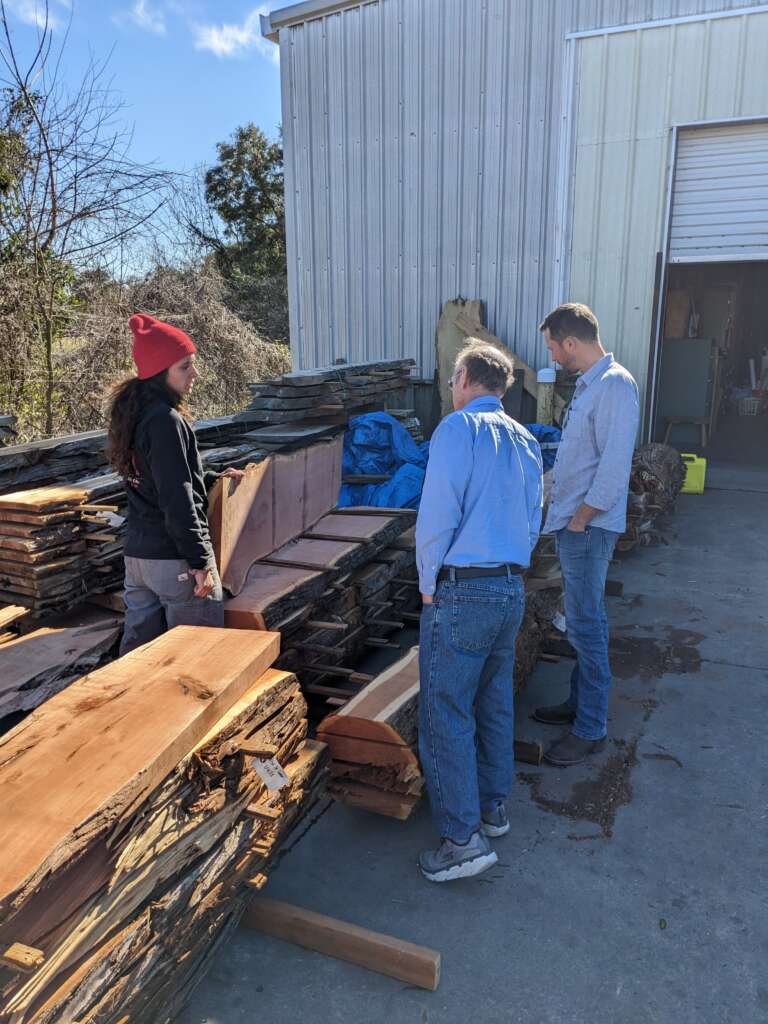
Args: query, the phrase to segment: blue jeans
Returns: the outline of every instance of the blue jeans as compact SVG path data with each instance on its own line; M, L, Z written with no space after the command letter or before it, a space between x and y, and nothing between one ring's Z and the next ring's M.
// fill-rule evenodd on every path
M438 834L459 843L466 843L480 827L481 811L490 811L506 800L512 784L514 768L513 678L516 639L524 611L524 589L519 575L440 582L432 605L424 605L421 618L419 662L420 670L419 751Z
M174 559L141 559L125 556L125 614L124 631L120 649L121 656L150 641L178 625L224 626L223 592L217 569L213 569L215 588L206 598L199 598L194 595L195 582L186 561Z
M608 701L612 681L608 655L609 633L605 602L605 587L608 568L619 533L589 526L581 533L562 529L557 532L557 547L563 576L567 635L577 657L571 678L571 688L568 702L576 715L571 731L584 740L598 740L606 736Z

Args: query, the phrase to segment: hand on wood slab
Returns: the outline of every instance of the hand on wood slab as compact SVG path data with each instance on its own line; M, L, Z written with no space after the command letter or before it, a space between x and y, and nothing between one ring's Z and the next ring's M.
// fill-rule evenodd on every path
M194 596L200 598L205 598L213 591L215 584L214 578L210 569L195 569L190 571L195 580L196 584L194 591Z
M231 467L229 467L222 471L219 478L229 478L235 480L235 487L244 478L245 474L244 470Z

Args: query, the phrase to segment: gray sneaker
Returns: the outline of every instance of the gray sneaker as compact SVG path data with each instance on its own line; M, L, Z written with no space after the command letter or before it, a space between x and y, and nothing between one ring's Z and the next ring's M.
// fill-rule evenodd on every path
M481 820L481 830L485 836L492 838L498 838L508 833L510 829L510 825L504 804L498 804L495 810L483 812Z
M487 838L478 831L470 839L466 845L461 846L446 838L442 839L439 847L435 850L424 851L419 856L419 865L422 872L427 879L434 882L441 882L475 876L498 862L497 854L491 850Z

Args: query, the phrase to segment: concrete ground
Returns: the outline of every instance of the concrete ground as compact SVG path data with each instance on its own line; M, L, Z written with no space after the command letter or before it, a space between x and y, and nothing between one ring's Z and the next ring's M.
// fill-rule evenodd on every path
M729 478L726 470L703 496L681 496L669 531L670 545L634 552L611 571L624 581L624 597L609 599L615 678L607 750L589 766L568 771L521 766L509 803L512 832L496 842L500 864L480 878L438 885L423 880L415 866L418 851L435 840L426 808L404 824L334 805L284 860L268 886L269 895L438 949L443 955L443 975L437 993L424 992L378 975L242 929L229 943L181 1019L182 1024L294 1024L305 1021L411 1024L709 1024L768 1021L768 770L766 760L768 725L768 471ZM522 737L558 735L528 719L533 706L563 699L571 662L541 663L518 705L517 730Z

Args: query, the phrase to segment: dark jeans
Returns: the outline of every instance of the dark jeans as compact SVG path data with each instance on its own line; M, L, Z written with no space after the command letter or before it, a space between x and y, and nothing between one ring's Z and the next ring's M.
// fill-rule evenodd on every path
M438 834L460 843L466 842L480 827L481 811L490 810L506 800L512 784L514 768L513 700L515 645L524 610L524 589L519 575L439 583L433 604L423 607L420 631L420 702L419 751Z
M608 568L619 533L589 526L583 533L563 529L557 532L557 547L563 576L567 635L578 656L571 677L571 689L568 702L577 715L571 730L575 735L588 740L602 739L606 735L609 694L612 682L608 651L609 633L605 602L605 587Z
M216 585L211 594L204 598L194 597L195 580L186 561L169 559L141 559L125 557L125 615L124 632L120 650L121 655L155 639L167 630L179 625L224 626L223 592L217 571L213 570Z

